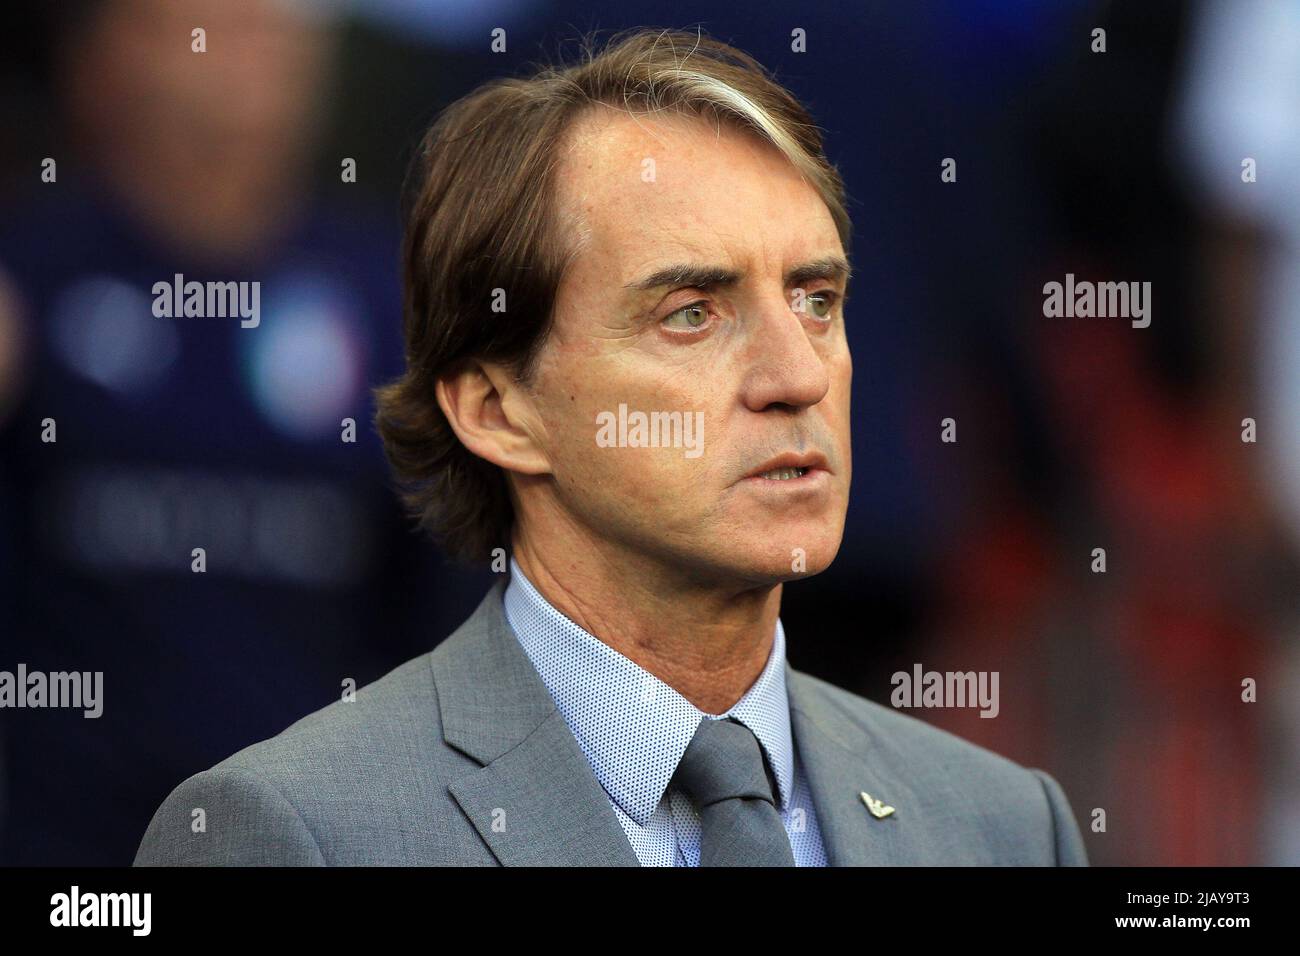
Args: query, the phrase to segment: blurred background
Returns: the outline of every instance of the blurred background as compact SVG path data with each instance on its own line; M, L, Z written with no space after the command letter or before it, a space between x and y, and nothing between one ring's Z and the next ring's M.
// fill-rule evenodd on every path
M413 147L437 111L482 81L573 50L581 32L637 26L698 27L753 54L809 106L848 185L856 233L849 329L855 360L853 498L842 552L830 572L787 588L783 613L791 664L886 704L898 669L999 671L1001 714L921 708L910 713L1058 778L1072 801L1094 865L1300 864L1300 5L1266 0L1114 4L1068 0L929 0L800 5L541 0L290 2L283 0L18 0L0 37L0 550L0 669L104 671L104 715L89 721L77 710L0 710L0 865L127 865L159 802L180 781L338 698L344 677L363 684L434 645L474 609L493 574L451 565L402 518L373 429L370 388L400 371L399 189ZM262 282L262 324L153 318L151 286L172 277ZM1043 284L1080 279L1152 282L1153 321L1043 317ZM207 574L190 572L193 542L209 542ZM958 442L940 442L940 420L956 419ZM957 182L940 182L941 161L957 160ZM58 442L40 441L44 418L56 419ZM339 441L346 417L357 421L357 443ZM206 30L207 53L191 52L193 28ZM1244 679L1257 682L1258 703L1242 702ZM341 181L343 159L356 160L356 183ZM495 27L506 30L506 52L490 51ZM1091 571L1096 547L1106 548L1107 572ZM1242 441L1244 418L1255 419L1258 441ZM794 29L806 30L807 52L792 51Z

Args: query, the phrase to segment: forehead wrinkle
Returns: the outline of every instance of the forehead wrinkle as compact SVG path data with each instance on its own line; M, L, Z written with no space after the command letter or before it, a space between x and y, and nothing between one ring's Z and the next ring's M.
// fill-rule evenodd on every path
M736 280L743 281L750 270L734 267L737 240L745 245L743 256L747 263L753 252L744 236L711 219L692 216L689 229L684 230L671 213L672 206L698 208L703 197L673 197L671 188L667 195L659 194L646 213L657 212L656 222L639 221L640 233L631 237L620 229L605 251L617 261L630 248L644 248L646 238L656 232L671 239L669 244L687 254L677 255L669 249L644 255L635 271L616 268L612 270L621 287L635 294L646 290L636 288L646 266L653 262L666 267L678 264L703 266L737 273ZM625 115L636 124L637 129L661 142L660 138L636 117L607 104L595 104L607 110L600 118L612 121L602 128L588 123L581 128L575 127L568 138L565 160L568 167L563 193L569 220L573 225L575 259L588 250L595 241L592 214L595 209L594 191L602 187L602 178L594 174L602 164L620 161L612 154L619 145L624 158L635 155L637 143L617 143L619 130L612 128L612 122ZM586 141L605 139L604 148L581 167L571 166L577 149ZM617 194L600 198L602 223L615 227L627 224L608 203L618 198ZM774 147L744 135L736 137L736 145L743 149L768 153ZM707 251L699 247L703 244L690 241L690 231L702 228L713 236ZM798 261L800 266L821 260L844 258L827 249L828 254ZM764 259L774 249L757 253ZM786 270L781 277L785 282L790 270Z

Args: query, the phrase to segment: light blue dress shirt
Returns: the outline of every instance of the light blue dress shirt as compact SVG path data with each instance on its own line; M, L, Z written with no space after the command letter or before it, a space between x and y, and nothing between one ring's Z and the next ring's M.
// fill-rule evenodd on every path
M671 687L561 614L535 588L511 557L511 577L503 598L507 619L603 786L642 866L699 866L700 816L688 798L675 789L664 796L679 761L702 719L736 718L755 734L777 779L780 811L797 866L827 866L827 858L807 780L798 761L792 736L785 676L785 640L781 622L777 621L773 646L764 670L743 697L723 715L707 715Z

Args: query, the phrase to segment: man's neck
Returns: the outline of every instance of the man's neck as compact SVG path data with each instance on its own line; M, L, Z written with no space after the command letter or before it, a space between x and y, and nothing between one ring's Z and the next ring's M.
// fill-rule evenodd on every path
M598 552L568 552L562 560L518 537L514 543L514 558L529 581L550 604L576 624L663 681L705 713L717 715L729 710L757 680L767 663L773 643L782 590L782 585L721 590L690 586L644 560L633 566Z

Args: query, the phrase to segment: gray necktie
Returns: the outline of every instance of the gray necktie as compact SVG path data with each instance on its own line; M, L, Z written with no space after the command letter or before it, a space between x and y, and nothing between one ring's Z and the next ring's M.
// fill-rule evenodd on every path
M774 801L773 790L758 740L748 728L733 719L708 719L702 719L673 776L672 783L689 797L701 816L700 866L795 866L791 845Z

